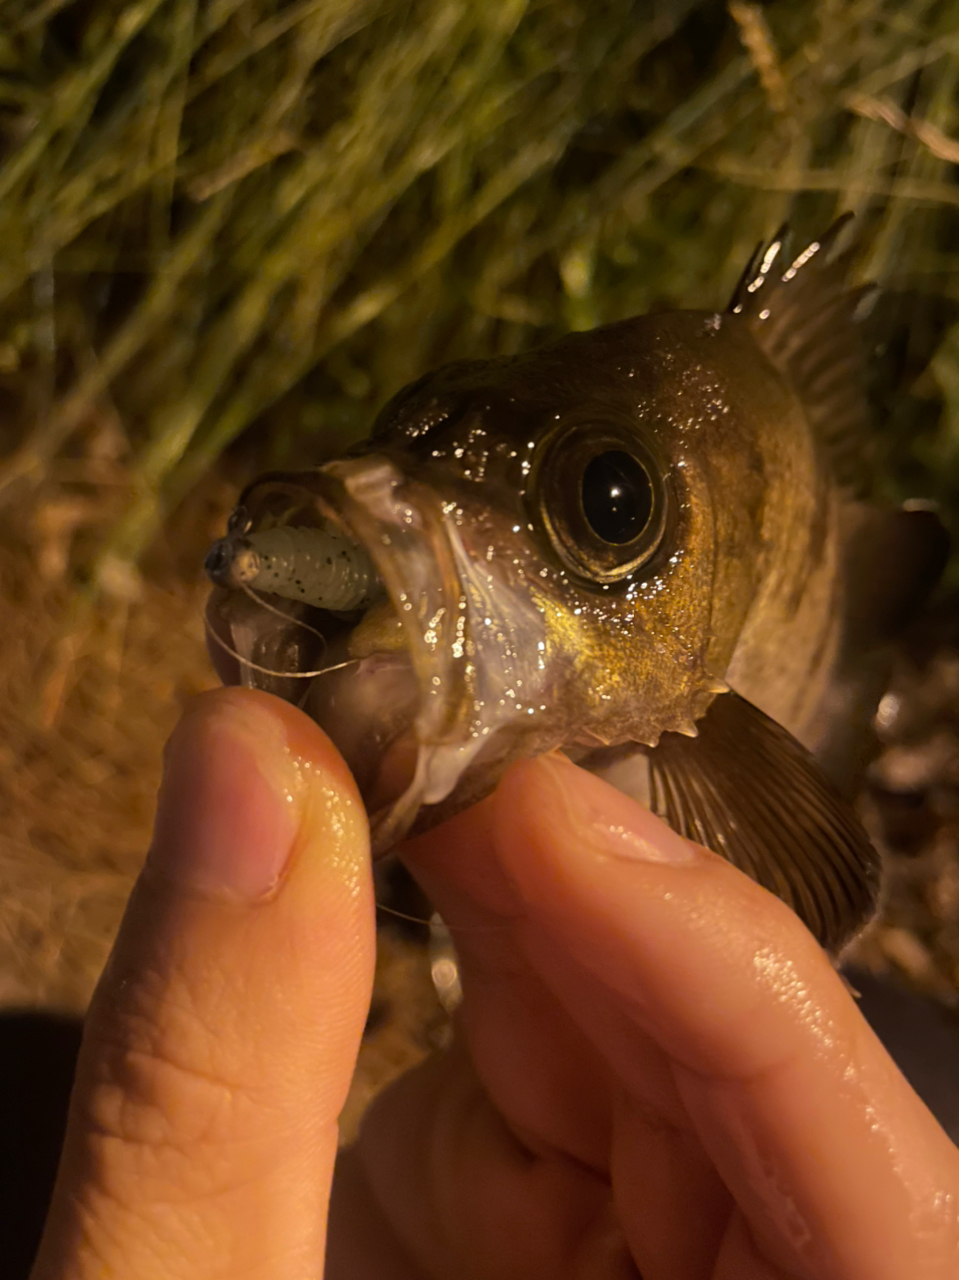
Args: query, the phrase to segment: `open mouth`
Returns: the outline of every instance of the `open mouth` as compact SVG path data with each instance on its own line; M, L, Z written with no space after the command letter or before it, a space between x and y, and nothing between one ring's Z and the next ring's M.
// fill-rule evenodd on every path
M428 789L416 775L423 729L434 739L443 737L443 724L424 725L423 686L448 689L451 676L440 639L451 585L438 570L436 538L410 500L403 478L387 460L336 463L320 471L266 476L243 493L225 538L211 548L206 567L216 586L208 607L214 662L224 681L268 690L296 703L329 734L355 776L381 846L394 844L411 822Z
M544 610L526 569L529 559L521 543L512 543L489 507L462 508L420 479L411 479L386 455L370 454L331 463L313 472L268 474L244 491L225 538L212 547L206 566L216 585L207 612L214 662L223 681L264 689L299 705L327 732L353 772L370 817L374 854L386 852L406 834L425 807L432 823L488 792L510 757L555 746L567 727L546 713L553 709Z

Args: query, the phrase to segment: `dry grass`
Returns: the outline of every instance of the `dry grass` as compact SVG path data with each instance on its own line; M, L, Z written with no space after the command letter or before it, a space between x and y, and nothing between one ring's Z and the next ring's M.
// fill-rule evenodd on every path
M65 590L37 580L33 566L23 557L7 552L0 559L0 588L4 621L0 714L5 729L0 749L0 895L0 1006L35 1005L73 1013L83 1010L107 951L129 889L144 854L159 776L159 749L185 697L212 683L203 648L200 592L146 582L136 599L105 601L64 638Z
M956 81L959 74L959 4L953 0L731 0L607 0L408 0L0 0L0 608L0 719L5 727L0 774L0 1000L82 1008L146 841L161 744L184 694L209 680L201 645L198 561L230 497L229 477L286 458L316 458L363 434L378 404L400 385L445 358L519 350L551 334L662 305L721 303L754 242L788 215L815 229L843 208L857 210L866 233L861 268L891 290L875 331L885 346L877 385L883 489L954 499L959 482L959 295Z

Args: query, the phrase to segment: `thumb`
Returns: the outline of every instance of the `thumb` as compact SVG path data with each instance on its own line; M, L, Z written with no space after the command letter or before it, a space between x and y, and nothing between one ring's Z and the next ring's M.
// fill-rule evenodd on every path
M299 711L268 695L230 688L204 695L191 706L168 745L154 840L87 1018L61 1166L33 1280L82 1280L123 1274L143 1280L294 1279L321 1274L338 1115L346 1095L369 1002L375 946L366 818L351 777L325 736Z

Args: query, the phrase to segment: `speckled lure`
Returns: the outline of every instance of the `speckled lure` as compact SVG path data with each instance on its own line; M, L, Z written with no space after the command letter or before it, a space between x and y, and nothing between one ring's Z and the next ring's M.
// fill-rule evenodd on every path
M225 587L246 587L335 612L347 613L366 608L385 594L374 563L362 548L337 530L327 527L302 527L278 526L251 532L233 531L212 546L205 564L207 573L215 584Z

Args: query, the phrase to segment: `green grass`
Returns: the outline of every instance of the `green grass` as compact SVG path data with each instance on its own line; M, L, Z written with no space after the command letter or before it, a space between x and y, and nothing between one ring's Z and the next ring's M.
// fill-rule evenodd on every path
M165 514L242 434L259 462L314 461L364 434L378 405L401 385L446 358L516 351L554 334L662 305L722 305L754 243L786 217L813 233L844 208L862 215L862 276L881 279L889 293L875 320L880 487L890 495L922 494L959 507L959 187L956 182L959 4L952 0L775 0L758 8L706 0L409 0L0 0L0 405L3 409L0 503L15 511L45 491L101 497L109 518L85 548L86 565L137 560ZM106 496L84 468L103 443L104 422L125 479Z

